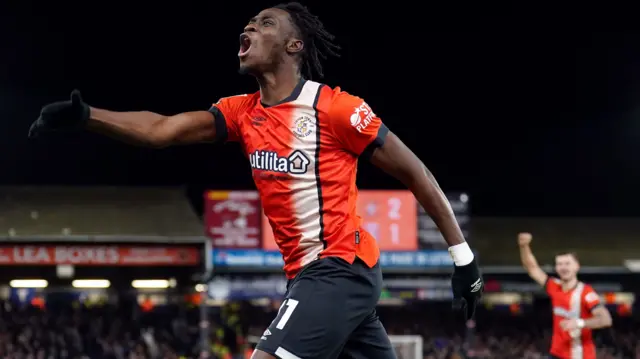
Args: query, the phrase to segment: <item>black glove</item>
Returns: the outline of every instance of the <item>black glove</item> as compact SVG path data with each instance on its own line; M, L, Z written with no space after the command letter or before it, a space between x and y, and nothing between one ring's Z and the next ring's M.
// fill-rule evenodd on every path
M30 138L36 137L42 133L60 131L79 129L85 126L90 116L90 109L88 105L82 101L81 94L77 89L71 93L70 100L51 103L43 107L39 117L30 127L29 134Z
M484 287L483 280L475 258L472 262L464 266L455 266L454 273L452 277L453 303L453 309L463 312L467 320L472 319L474 316L477 303L481 297Z

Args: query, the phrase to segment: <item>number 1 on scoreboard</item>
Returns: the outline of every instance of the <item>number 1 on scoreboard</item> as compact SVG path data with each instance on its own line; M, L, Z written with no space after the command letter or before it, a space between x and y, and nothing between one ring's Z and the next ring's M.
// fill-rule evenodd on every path
M398 224L396 223L391 223L389 229L390 229L391 239L392 243L397 244L401 243L400 242L400 229Z
M365 222L364 226L367 232L368 232L373 236L376 241L379 241L379 236L380 232L379 229L380 227L378 223L374 222Z

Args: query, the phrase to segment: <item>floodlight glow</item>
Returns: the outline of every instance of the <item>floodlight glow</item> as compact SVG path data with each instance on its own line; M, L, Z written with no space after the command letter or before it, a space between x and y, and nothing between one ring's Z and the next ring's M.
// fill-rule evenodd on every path
M90 289L99 288L101 289L110 287L110 281L105 279L79 279L77 280L73 280L71 285L75 288L84 289Z
M170 284L168 280L153 279L151 280L133 280L131 284L133 288L142 289L164 289L169 288Z
M9 285L14 288L45 288L48 286L48 282L46 280L42 279L16 279L10 281Z

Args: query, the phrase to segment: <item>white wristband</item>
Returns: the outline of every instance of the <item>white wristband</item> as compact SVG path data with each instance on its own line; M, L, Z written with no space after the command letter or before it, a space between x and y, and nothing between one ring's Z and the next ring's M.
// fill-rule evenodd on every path
M583 329L585 327L585 323L584 319L579 319L575 322L577 322L577 325L579 329Z
M448 248L450 254L456 266L463 266L467 265L473 261L474 255L468 244L465 242L452 246Z

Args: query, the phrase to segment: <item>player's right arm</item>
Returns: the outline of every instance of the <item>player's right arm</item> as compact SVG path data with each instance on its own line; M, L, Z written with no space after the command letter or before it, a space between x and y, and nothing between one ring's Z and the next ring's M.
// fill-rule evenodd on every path
M216 117L209 111L198 111L182 113L172 116L167 116L147 111L125 112L116 112L102 109L90 108L90 119L87 125L90 130L127 142L150 147L165 147L178 144L187 144L203 142L213 142L216 138Z
M207 111L187 112L172 116L168 116L147 111L117 112L91 107L82 100L79 91L73 90L70 100L51 103L43 107L39 117L32 125L29 131L29 137L35 137L43 133L86 128L127 142L150 147L165 147L171 145L218 141L237 141L240 137L237 121L238 116L248 103L250 98L246 95L234 96L221 99Z
M531 278L535 281L542 286L546 286L548 276L540 267L531 249L530 244L533 236L529 233L520 233L518 236L518 240L520 251L520 256L522 264L525 269Z
M89 129L129 142L154 147L165 147L173 145L220 141L237 141L240 136L236 120L239 114L248 103L249 97L245 95L222 98L207 111L201 111L187 112L172 116L166 116L147 111L133 112L117 112L94 108L90 109Z

